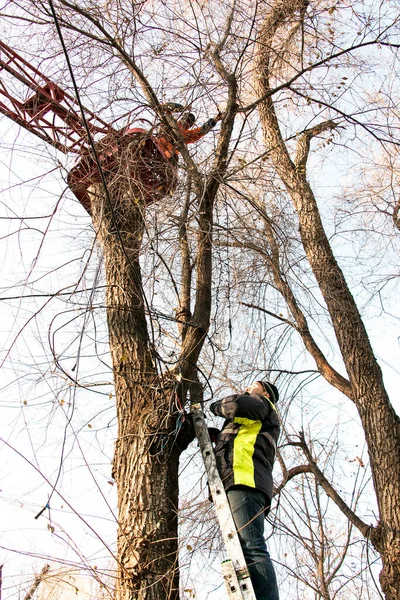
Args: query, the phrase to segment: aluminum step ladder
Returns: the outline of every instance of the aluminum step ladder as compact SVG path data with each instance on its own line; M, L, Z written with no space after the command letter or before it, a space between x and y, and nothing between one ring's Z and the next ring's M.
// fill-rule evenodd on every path
M227 554L229 559L222 562L222 574L226 584L229 600L256 600L256 598L233 518L225 491L217 469L214 452L201 405L197 403L191 405L190 412L192 416L195 429L207 475L209 485Z

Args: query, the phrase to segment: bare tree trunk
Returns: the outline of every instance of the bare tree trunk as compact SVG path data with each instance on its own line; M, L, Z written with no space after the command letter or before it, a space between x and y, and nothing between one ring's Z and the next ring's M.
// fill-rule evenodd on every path
M107 195L100 185L92 190L92 217L104 255L107 286L106 299L110 346L114 374L118 424L118 432L113 467L113 474L117 483L119 519L118 544L119 571L116 588L116 600L158 600L178 598L179 579L177 561L178 456L178 451L168 443L168 434L173 426L169 408L169 396L164 393L158 376L146 319L146 308L139 259L144 223L143 219L144 203L140 201L140 191L131 180L120 173L108 181Z
M340 268L336 261L324 230L315 197L306 177L305 167L312 131L306 132L299 139L296 161L292 161L282 138L270 91L270 66L275 32L305 10L308 3L304 0L289 2L279 0L268 13L259 34L256 66L258 95L264 98L259 107L266 142L275 167L292 200L298 216L301 239L309 262L326 303L351 386L349 396L356 404L365 433L379 510L380 520L378 527L371 531L372 542L381 555L383 562L383 569L380 576L381 584L387 600L398 600L400 591L400 427L384 387L381 370L376 360L365 328L356 304Z

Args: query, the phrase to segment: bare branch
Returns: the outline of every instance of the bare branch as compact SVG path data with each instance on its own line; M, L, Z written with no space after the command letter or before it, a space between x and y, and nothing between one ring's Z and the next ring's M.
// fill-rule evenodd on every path
M274 487L274 496L278 495L289 481L295 477L300 474L309 473L313 472L311 465L299 465L288 470L283 459L281 452L277 451L276 457L280 465L283 474L283 478L279 485Z
M373 527L368 525L361 520L344 501L339 495L324 475L317 465L317 464L311 453L305 440L304 432L300 432L299 435L300 439L300 443L292 443L291 445L300 447L303 451L307 459L311 469L318 482L324 490L327 495L331 498L340 509L353 524L366 538L370 538Z
M30 588L26 594L24 598L24 600L32 600L33 597L37 589L42 581L50 570L50 566L48 564L43 567L41 571L35 578Z
M304 174L306 169L306 164L310 148L310 143L312 138L328 130L332 130L337 128L338 124L331 120L329 120L318 124L311 128L306 130L299 135L296 154L294 161L297 172Z

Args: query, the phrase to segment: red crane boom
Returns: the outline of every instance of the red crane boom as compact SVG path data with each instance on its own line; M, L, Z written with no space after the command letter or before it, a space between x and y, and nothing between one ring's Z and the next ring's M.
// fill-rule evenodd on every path
M64 153L72 152L81 155L80 160L69 173L67 180L72 191L87 211L91 214L91 202L88 190L92 185L107 181L110 175L120 170L122 164L125 168L125 179L131 187L132 194L147 203L160 200L174 189L177 183L177 151L174 140L166 130L155 135L141 128L129 127L118 131L87 108L83 108L85 120L82 118L80 104L57 84L53 82L6 44L0 40L0 112L24 128ZM200 139L222 118L221 113L214 119L210 119L203 126L193 129L195 118L192 113L185 113L177 124L184 141L189 144ZM184 107L173 102L164 106L168 112L183 111ZM94 153L93 141L97 149ZM93 139L89 140L88 131Z
M80 114L79 106L76 100L32 65L25 60L4 42L0 41L0 111L18 124L64 153L72 152L79 153L90 147L87 137L87 131ZM88 128L94 138L99 134L103 135L115 132L112 127L85 107L85 116Z
M88 189L91 185L104 181L100 171L106 176L118 169L120 153L129 149L128 177L135 183L144 202L149 203L162 198L176 186L177 174L176 164L165 155L157 140L142 128L125 128L119 132L88 109L84 108L86 126L82 118L78 102L57 84L53 82L6 44L0 40L0 112L24 128L64 153L74 152L82 157L69 173L67 180L72 191L87 211L91 214L91 204ZM97 157L88 138L88 129L96 145Z

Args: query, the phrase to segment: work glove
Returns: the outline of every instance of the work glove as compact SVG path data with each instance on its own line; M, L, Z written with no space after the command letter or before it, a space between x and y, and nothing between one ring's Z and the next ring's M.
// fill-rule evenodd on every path
M217 428L213 427L209 427L208 430L209 435L212 443L216 444L218 439L219 433L220 435L220 430Z
M182 452L187 449L190 443L194 440L196 436L193 421L192 415L185 412L183 413L184 419L175 440L175 443L179 450Z

